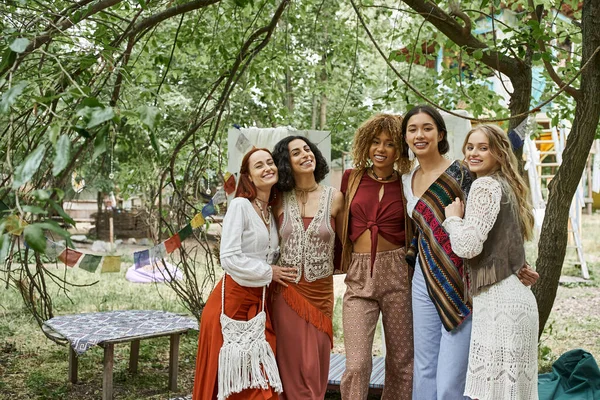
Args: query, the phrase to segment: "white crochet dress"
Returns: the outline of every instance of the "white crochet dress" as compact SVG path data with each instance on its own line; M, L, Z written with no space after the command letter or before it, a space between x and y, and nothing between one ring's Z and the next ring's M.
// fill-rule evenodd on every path
M473 296L473 317L468 369L464 395L473 399L486 400L538 400L537 381L538 372L537 355L538 315L536 302L531 290L520 282L516 275L511 276L481 290ZM499 214L502 191L501 183L491 177L483 177L475 180L472 185L466 207L464 219L453 217L447 218L443 225L449 234L453 252L464 258L473 258L482 252L483 245Z

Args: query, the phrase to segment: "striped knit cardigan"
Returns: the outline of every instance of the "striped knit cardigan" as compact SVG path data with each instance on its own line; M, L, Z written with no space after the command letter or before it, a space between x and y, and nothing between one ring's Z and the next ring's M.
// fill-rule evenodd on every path
M445 208L457 197L465 201L472 182L472 178L467 168L456 160L438 178L419 199L411 216L416 226L416 231L407 255L407 262L414 264L417 254L426 283L429 294L436 308L445 329L451 331L460 325L471 313L472 305L466 289L468 282L463 266L463 260L453 252L448 234L442 226L445 219Z

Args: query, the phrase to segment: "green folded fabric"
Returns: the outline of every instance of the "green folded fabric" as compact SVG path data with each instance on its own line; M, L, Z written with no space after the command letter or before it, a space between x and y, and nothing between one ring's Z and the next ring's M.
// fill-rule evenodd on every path
M540 374L538 380L538 392L540 400L589 400L600 399L600 370L592 354L582 349L576 349L564 353L553 365L552 372L544 374Z

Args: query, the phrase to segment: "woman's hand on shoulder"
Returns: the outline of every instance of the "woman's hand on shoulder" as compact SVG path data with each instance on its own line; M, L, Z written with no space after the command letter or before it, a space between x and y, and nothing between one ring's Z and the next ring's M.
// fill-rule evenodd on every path
M289 267L283 267L275 265L271 265L273 271L272 276L272 281L278 283L284 287L288 287L287 282L292 282L296 279L297 275L297 268Z
M445 217L448 218L453 217L457 217L462 218L464 215L464 203L457 197L453 202L446 207L445 208Z

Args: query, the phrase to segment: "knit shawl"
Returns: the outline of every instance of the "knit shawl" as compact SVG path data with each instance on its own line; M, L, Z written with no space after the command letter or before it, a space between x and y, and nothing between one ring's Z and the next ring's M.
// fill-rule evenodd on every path
M471 313L472 305L465 288L467 279L463 266L463 260L453 252L449 236L442 224L445 219L445 208L457 197L465 202L472 180L469 171L456 160L426 191L420 198L415 207L412 216L417 229L411 245L412 249L408 255L418 252L419 261L427 286L428 292L436 308L445 329L450 332L460 325Z

